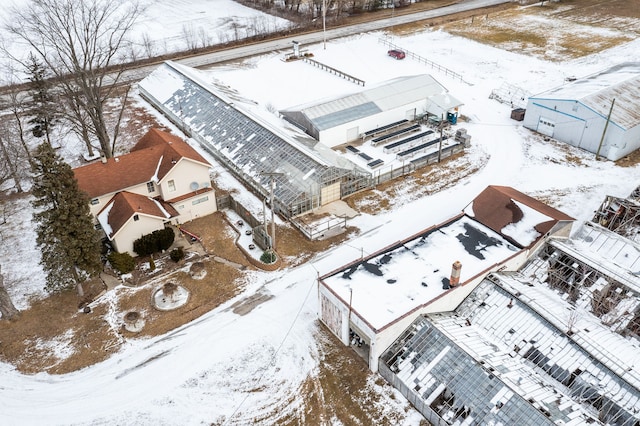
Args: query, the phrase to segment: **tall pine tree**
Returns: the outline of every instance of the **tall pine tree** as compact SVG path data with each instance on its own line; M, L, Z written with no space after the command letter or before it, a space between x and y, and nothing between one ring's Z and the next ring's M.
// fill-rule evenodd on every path
M50 133L60 115L60 111L61 103L57 102L49 80L46 67L32 54L30 54L27 69L31 83L30 93L33 101L33 106L31 112L34 116L28 121L32 126L32 133L37 137L46 137L46 141L51 145Z
M35 210L33 216L37 226L37 243L42 252L41 263L47 275L46 289L54 292L76 287L82 296L82 281L100 272L101 266L99 238L91 220L88 197L79 190L72 168L59 157L48 143L40 144L34 154L34 182L32 190L35 199L32 203Z

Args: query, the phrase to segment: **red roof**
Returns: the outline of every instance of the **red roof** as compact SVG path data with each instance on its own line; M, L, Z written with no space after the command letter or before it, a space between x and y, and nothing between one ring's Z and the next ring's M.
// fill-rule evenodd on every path
M105 163L98 161L86 166L74 169L79 188L93 198L121 191L134 186L154 180L159 181L182 159L188 159L210 167L208 161L179 137L157 129L150 129L138 142L128 154L108 159Z
M103 213L107 213L106 221L111 229L108 235L110 239L128 222L133 215L140 214L157 217L163 220L167 220L171 217L178 216L178 212L170 205L161 201L146 196L124 191L116 194L97 215L101 222L105 219Z
M550 220L535 225L535 230L542 235L549 231L558 221L574 221L575 219L558 210L543 203L510 187L504 186L488 186L485 190L480 193L473 201L471 206L474 219L498 233L507 225L518 222L522 219L524 214L514 201L521 203L549 217Z

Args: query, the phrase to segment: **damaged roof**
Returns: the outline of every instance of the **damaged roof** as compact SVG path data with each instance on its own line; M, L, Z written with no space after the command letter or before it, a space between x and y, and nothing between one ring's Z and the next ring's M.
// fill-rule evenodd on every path
M507 238L515 244L522 248L532 246L560 221L574 221L575 219L558 210L543 203L510 187L492 185L483 190L465 209L465 213L479 222Z

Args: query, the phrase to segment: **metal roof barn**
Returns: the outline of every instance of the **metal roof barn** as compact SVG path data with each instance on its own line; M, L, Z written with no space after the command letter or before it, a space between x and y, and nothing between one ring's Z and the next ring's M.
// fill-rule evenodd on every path
M523 123L525 127L574 146L581 148L613 161L617 160L640 148L640 102L638 98L638 89L640 85L640 63L635 62L620 64L611 68L577 80L529 98Z

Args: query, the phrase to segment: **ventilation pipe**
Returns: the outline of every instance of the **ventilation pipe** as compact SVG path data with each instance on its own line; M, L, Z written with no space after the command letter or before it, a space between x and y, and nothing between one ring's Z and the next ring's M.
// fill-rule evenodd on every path
M452 269L450 279L450 286L453 287L458 285L459 284L462 265L460 261L455 261L452 265Z
M300 55L299 47L299 43L297 41L293 41L293 53L295 58L299 57Z

